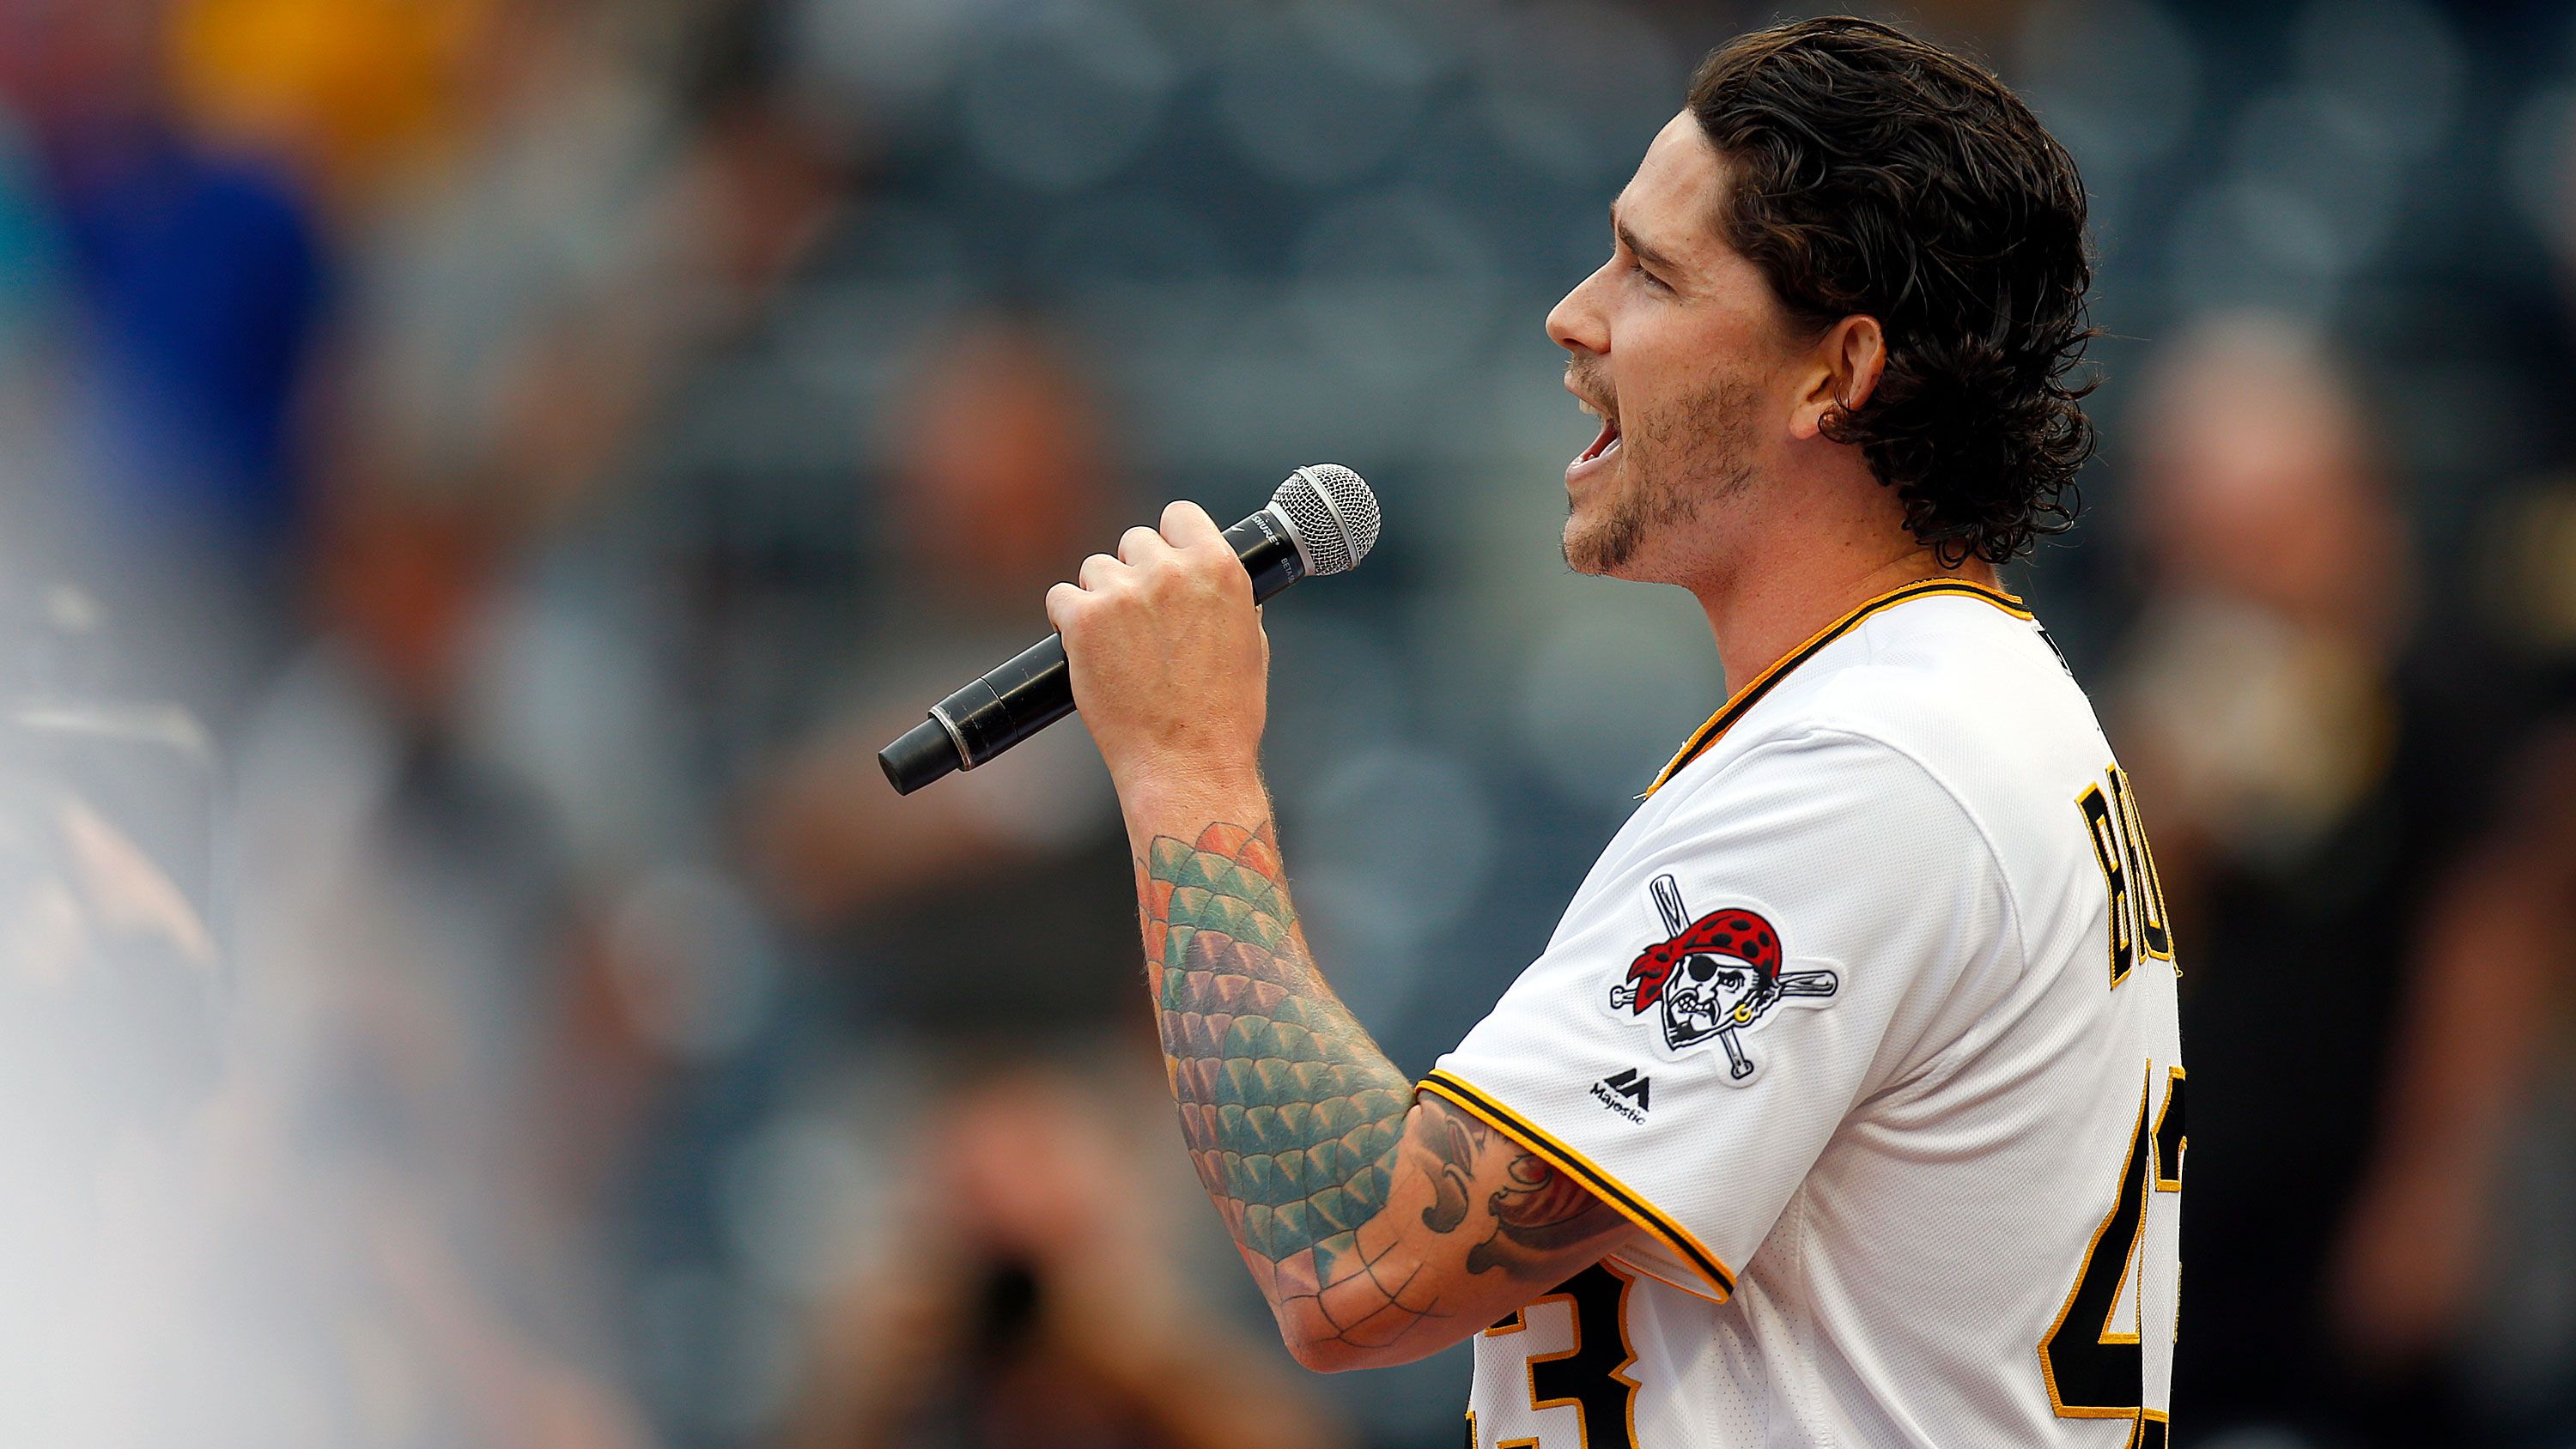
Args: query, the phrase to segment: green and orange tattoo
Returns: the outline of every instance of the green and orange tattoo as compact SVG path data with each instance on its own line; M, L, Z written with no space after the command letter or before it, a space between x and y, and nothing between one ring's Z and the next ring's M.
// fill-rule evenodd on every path
M1166 1062L1188 1149L1203 1183L1291 1337L1381 1348L1443 1311L1419 1251L1400 1251L1406 1238L1483 1231L1465 1247L1464 1271L1535 1271L1547 1256L1615 1228L1619 1220L1589 1193L1479 1120L1427 1094L1417 1116L1415 1085L1383 1053L1315 970L1289 898L1271 829L1217 823L1191 841L1155 836L1138 868L1142 928ZM1385 1220L1410 1141L1418 1214L1418 1225Z

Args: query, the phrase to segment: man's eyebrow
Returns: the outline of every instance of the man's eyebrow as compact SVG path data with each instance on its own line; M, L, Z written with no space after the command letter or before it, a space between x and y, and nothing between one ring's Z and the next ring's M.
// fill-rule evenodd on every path
M1642 240L1618 215L1615 204L1610 215L1616 237L1649 268L1678 276L1684 271L1679 264L1666 253Z

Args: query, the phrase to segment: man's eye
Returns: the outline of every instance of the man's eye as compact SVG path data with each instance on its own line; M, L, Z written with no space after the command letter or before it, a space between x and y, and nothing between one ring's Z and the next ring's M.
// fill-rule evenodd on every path
M1632 259L1628 262L1628 268L1632 273L1654 287L1668 289L1668 284L1644 267L1642 263Z

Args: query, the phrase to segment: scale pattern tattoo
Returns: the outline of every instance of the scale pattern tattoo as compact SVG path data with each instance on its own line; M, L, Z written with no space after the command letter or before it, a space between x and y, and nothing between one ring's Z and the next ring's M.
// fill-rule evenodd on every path
M1148 961L1158 966L1162 1043L1185 1138L1201 1180L1249 1257L1322 1283L1333 1281L1335 1260L1353 1250L1355 1230L1384 1207L1413 1087L1317 978L1287 894L1270 832L1216 823L1192 843L1156 838L1141 894Z
M1218 823L1191 842L1156 836L1138 867L1142 928L1170 1081L1197 1173L1293 1341L1332 1339L1369 1348L1391 1343L1441 1311L1417 1252L1398 1252L1404 1232L1385 1213L1409 1139L1420 1232L1457 1243L1469 1275L1547 1273L1548 1257L1617 1227L1618 1217L1590 1193L1481 1121L1428 1095L1406 1135L1416 1087L1383 1053L1315 970L1289 900L1271 829Z

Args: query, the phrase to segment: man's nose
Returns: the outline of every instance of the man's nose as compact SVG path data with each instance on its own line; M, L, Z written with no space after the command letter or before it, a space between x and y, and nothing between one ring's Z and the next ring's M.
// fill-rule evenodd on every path
M1550 339L1570 351L1606 354L1610 347L1604 315L1595 302L1596 286L1607 266L1581 281L1553 307L1545 320Z

